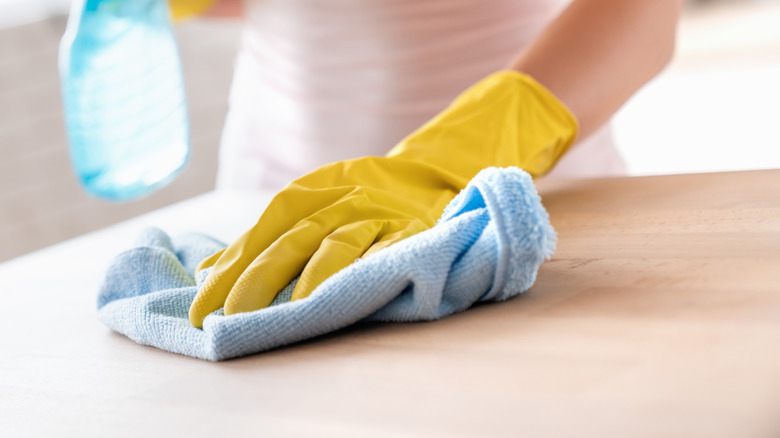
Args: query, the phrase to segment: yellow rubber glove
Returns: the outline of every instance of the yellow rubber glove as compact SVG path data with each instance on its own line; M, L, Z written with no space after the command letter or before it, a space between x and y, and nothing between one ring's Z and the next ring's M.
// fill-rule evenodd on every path
M305 298L323 281L356 260L433 226L447 204L481 169L491 166L519 166L536 177L549 171L571 144L577 133L577 121L560 101L529 76L512 71L503 71L492 75L467 90L444 111L401 142L385 157L365 157L326 165L293 182L274 197L255 225L224 250L203 260L197 270L213 267L189 308L189 319L194 326L201 327L206 316L224 306L225 315L257 310L268 306L282 288L300 274L292 299Z
M171 13L171 17L175 20L180 20L205 13L216 3L216 0L168 0Z

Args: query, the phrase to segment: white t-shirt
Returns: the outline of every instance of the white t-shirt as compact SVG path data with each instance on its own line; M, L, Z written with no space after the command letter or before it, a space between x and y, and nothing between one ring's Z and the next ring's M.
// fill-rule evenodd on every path
M459 93L491 73L506 67L568 2L564 0L247 0L244 25L230 98L230 107L222 139L217 187L240 189L256 188L279 189L292 180L329 162L369 155L383 155L399 141L447 106ZM623 167L606 127L569 152L550 174L562 176L596 176L622 173Z

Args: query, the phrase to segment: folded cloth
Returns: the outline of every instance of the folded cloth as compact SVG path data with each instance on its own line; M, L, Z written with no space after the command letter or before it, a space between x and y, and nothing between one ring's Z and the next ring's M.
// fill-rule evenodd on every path
M98 316L103 323L139 343L190 356L217 361L256 353L328 333L359 321L412 321L433 320L467 309L476 302L504 300L531 288L540 264L554 252L556 236L529 174L517 168L489 168L482 171L452 200L435 226L354 263L326 280L307 298L290 301L295 281L282 290L268 308L226 316L219 310L207 316L202 329L194 328L188 320L188 309L207 271L200 271L197 279L193 278L195 267L200 260L226 245L202 234L189 234L173 239L157 228L146 229L141 235L137 247L119 254L109 267L98 297Z

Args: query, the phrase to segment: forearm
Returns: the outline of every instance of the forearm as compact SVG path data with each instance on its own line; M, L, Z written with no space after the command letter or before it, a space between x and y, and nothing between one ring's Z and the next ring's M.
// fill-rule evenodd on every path
M512 64L510 68L529 74L546 87L569 107L581 125L578 138L585 138L607 121L624 102L668 63L673 55L676 25L681 7L682 0L574 0L568 8L538 37L526 48Z

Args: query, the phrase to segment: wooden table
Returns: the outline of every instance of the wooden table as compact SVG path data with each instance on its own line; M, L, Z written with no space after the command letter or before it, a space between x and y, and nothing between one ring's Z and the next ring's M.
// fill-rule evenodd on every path
M525 295L500 304L484 305L434 323L364 325L284 349L224 363L211 363L140 346L102 326L95 318L95 295L101 272L112 255L131 244L133 235L145 224L159 224L171 232L198 229L229 240L254 221L268 197L263 194L212 193L0 265L3 312L0 324L0 436L145 436L150 434L182 436L426 436L623 437L780 437L780 171L749 172L579 181L542 181L539 188L561 239L555 257L541 268L536 285Z

